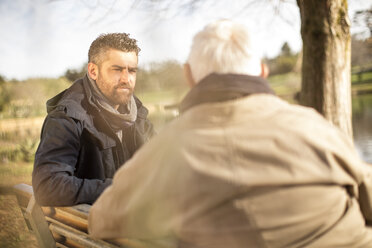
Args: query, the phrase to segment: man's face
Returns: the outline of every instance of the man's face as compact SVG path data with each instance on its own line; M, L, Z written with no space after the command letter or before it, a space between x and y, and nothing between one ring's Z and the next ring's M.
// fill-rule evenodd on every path
M104 54L103 60L99 66L92 64L96 72L93 76L90 71L90 76L95 80L98 87L105 96L116 109L119 105L128 103L134 91L136 80L136 76L138 60L137 56L135 52L125 52L118 50L111 49ZM88 70L90 70L88 64Z

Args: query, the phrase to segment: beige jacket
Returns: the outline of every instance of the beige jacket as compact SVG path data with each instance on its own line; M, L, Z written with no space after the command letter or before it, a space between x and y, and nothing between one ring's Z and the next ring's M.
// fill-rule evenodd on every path
M313 110L288 104L274 95L257 94L236 100L199 105L188 110L142 148L114 177L113 185L107 188L90 210L89 221L89 231L92 236L100 238L127 238L138 239L160 247L240 247L372 247L372 230L366 226L357 201L358 185L365 180L372 182L371 169L359 159L350 140Z

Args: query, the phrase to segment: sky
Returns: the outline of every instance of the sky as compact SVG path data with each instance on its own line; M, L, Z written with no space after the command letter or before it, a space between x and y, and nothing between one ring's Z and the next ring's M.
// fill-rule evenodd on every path
M212 21L223 18L231 19L244 24L249 28L261 56L274 57L279 53L284 42L288 42L293 51L299 51L302 46L300 31L300 20L298 8L294 0L287 0L278 5L276 0L260 0L256 1L238 0L229 0L226 6L227 0L204 1L192 12L187 6L177 10L169 9L167 5L149 0L12 0L0 0L0 30L1 34L0 45L0 75L8 79L14 79L21 80L34 77L58 77L64 74L67 69L77 69L87 62L87 55L90 44L98 36L103 33L116 32L124 32L129 33L131 37L137 39L141 50L139 57L139 67L145 67L154 62L161 62L167 60L175 60L181 63L185 62L190 48L193 36L207 24ZM372 3L368 0L349 0L349 17L357 10L369 8ZM185 0L163 2L182 4L189 1Z

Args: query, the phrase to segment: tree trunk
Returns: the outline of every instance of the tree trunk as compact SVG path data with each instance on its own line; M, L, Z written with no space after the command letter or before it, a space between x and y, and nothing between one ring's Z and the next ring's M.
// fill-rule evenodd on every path
M350 24L347 12L347 0L297 0L301 16L301 32L303 43L302 85L300 97L300 103L306 106L313 107L327 119L351 137L352 137L351 110L351 94L350 61L351 51Z

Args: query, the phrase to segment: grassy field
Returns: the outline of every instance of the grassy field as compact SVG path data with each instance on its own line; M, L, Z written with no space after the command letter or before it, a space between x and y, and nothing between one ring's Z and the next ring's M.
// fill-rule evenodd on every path
M31 248L38 247L35 236L29 231L27 227L20 209L17 204L16 197L12 195L0 195L0 247L17 248L29 247ZM3 163L0 167L0 187L14 185L20 183L24 183L31 184L31 176L33 166L31 162L27 163L16 163L10 162L12 163Z
M372 72L368 72L359 74L356 73L351 75L351 80L353 84L362 83L369 83L367 82L371 83L372 81Z
M31 177L33 166L33 156L38 140L41 122L33 118L28 119L20 119L0 120L0 188L8 187L20 183L31 184ZM17 204L15 196L11 195L0 195L0 247L18 248L29 247L38 247L34 235L28 230L20 209Z
M34 248L38 247L37 242L33 234L28 230L20 209L18 208L15 196L4 195L0 195L0 247L5 248L23 248L25 247Z

